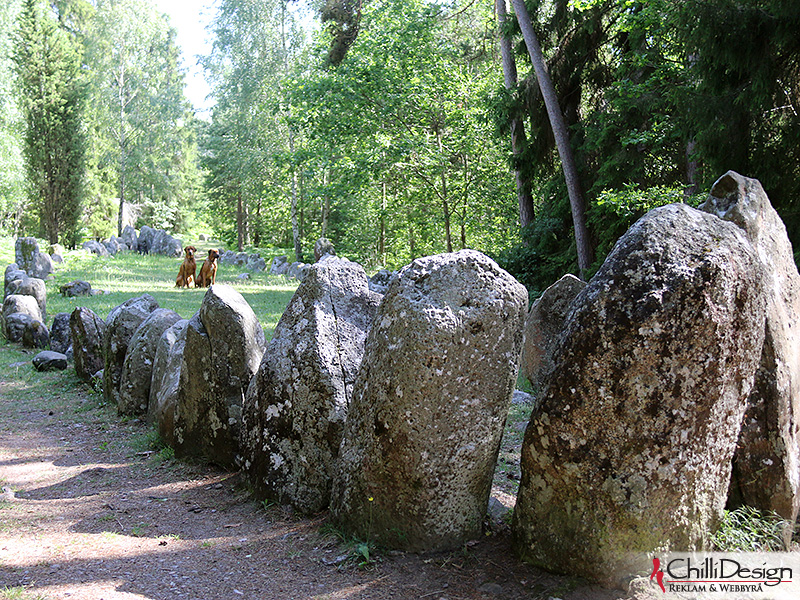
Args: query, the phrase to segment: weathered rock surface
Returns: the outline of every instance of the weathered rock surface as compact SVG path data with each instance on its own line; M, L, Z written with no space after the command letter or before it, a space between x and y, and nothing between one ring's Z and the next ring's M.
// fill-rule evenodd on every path
M25 324L22 334L22 343L25 348L32 348L45 349L49 347L50 343L50 339L49 330L43 322L31 318L31 321Z
M172 257L178 257L182 256L182 243L180 239L175 238L163 230L156 230L155 234L154 234L149 252L153 254L157 254Z
M289 265L288 257L284 255L273 258L270 267L270 274L277 275L286 274L288 269Z
M119 389L123 365L130 341L136 331L143 321L155 310L160 307L157 302L149 293L138 297L129 299L112 310L107 317L103 347L104 364L103 383L104 396L107 402L117 405L119 398Z
M178 393L187 329L189 320L181 319L163 333L158 342L153 365L148 412L148 420L155 424L162 442L171 447L175 444L174 436L175 419L178 402Z
M543 293L532 305L526 320L525 333L520 370L522 374L531 384L535 390L541 390L546 374L553 368L552 354L564 325L570 306L575 298L587 284L572 274L567 274L546 289Z
M6 267L4 275L4 299L8 294L8 287L11 282L18 279L23 279L28 276L26 272L20 268L16 263L11 263Z
M8 315L14 313L21 313L29 315L33 319L40 321L44 320L39 304L36 298L28 295L10 294L4 300L2 308L2 313L4 318Z
M476 251L466 251L418 259L393 278L366 341L364 357L355 384L340 452L340 467L333 484L331 509L338 523L348 533L371 538L387 546L416 551L455 548L480 535L502 433L517 375L527 304L527 290L489 258Z
M205 294L199 312L189 321L181 369L175 425L175 452L178 457L190 456L203 458L221 466L235 466L245 392L253 375L259 367L265 345L263 330L251 308L240 294L231 287L215 283Z
M38 371L59 371L67 369L67 358L64 354L48 350L38 353L32 360L33 367Z
M638 566L636 553L667 549L678 550L703 549L725 505L733 453L763 342L765 273L744 233L734 225L679 203L652 210L620 239L597 274L577 298L554 356L555 367L548 379L539 410L527 426L522 452L522 478L512 525L514 550L524 559L552 571L580 575L612 586Z
M93 296L93 292L91 284L88 282L80 280L74 280L74 281L61 285L59 289L60 294L65 297Z
M70 313L57 313L54 317L50 329L50 338L51 350L66 355L72 344L70 324Z
M105 337L106 324L104 320L90 309L83 307L76 307L70 315L70 326L76 375L84 381L91 381L96 374L104 368L104 362L103 345Z
M130 225L126 225L123 229L121 238L129 250L134 250L134 251L138 250L138 240L135 229Z
M753 389L748 399L748 407L733 462L733 475L730 490L732 504L746 504L768 512L774 511L792 523L797 519L800 502L800 362L800 279L784 224L772 206L759 181L746 178L732 171L727 173L715 183L707 200L701 209L742 227L768 274L765 341Z
M383 269L381 269L370 278L369 283L370 290L381 294L385 294L387 290L392 277L396 274L396 272Z
M48 255L41 252L36 239L32 237L18 238L15 242L15 260L20 269L26 272L29 276L41 279L45 279L53 270L53 266L52 261Z
M33 320L29 314L21 313L10 313L3 316L3 333L8 342L21 343L25 329Z
M156 230L148 226L142 226L137 239L137 251L142 254L146 254L150 253L153 240L156 233Z
M130 340L122 368L117 408L120 415L148 415L148 408L156 347L162 334L170 327L182 318L171 309L157 308L144 320L134 333Z
M298 288L277 326L246 396L241 436L243 467L258 495L273 499L307 514L319 512L328 505L334 468L355 379L363 354L365 340L382 296L369 291L366 273L359 264L329 256L311 267L308 275Z
M315 242L314 251L315 262L319 262L325 255L335 256L336 254L332 241L325 237L321 237Z
M45 320L47 316L46 307L47 294L46 296L46 286L43 280L38 278L26 276L15 280L8 283L6 290L6 295L10 295L14 294L31 296L35 298L39 307L40 313Z
M95 240L90 240L83 243L82 247L92 253L98 256L105 257L111 256L107 247L103 244Z

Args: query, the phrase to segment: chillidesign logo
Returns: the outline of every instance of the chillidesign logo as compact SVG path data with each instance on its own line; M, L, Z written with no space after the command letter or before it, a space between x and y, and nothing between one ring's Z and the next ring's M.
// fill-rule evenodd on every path
M650 576L651 582L655 576L657 582L663 593L667 593L663 581L664 573L660 567L660 559L654 556L653 561L653 570Z

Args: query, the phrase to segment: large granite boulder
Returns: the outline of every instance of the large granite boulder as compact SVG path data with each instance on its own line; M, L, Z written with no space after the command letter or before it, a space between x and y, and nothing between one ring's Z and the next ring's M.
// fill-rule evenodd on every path
M26 329L34 320L29 314L21 313L10 313L4 316L3 323L3 334L8 342L22 343L24 333Z
M46 350L39 353L32 359L32 364L35 369L42 372L47 371L62 371L66 369L68 365L67 357L64 354L53 351Z
M243 467L258 495L273 499L307 514L318 512L328 506L334 469L354 382L363 354L365 340L382 296L369 291L366 273L359 264L329 256L324 260L314 264L305 280L298 288L277 326L246 396L241 436Z
M11 282L19 279L23 279L28 276L26 272L20 268L16 263L11 263L6 267L4 275L4 299L8 294L8 287Z
M122 246L119 240L116 236L112 236L107 240L103 240L102 244L106 249L109 255L114 256L122 250Z
M148 421L155 424L162 442L171 447L175 444L174 435L175 419L178 402L178 393L187 329L189 320L181 319L164 332L157 343L152 373L148 411Z
M123 365L130 341L136 331L143 321L155 310L159 307L158 303L149 293L138 297L129 299L112 310L107 317L103 347L104 364L103 375L103 384L104 396L107 402L117 405L119 398L119 390Z
M393 276L396 275L396 272L383 269L381 269L370 278L369 283L370 290L383 294L386 292Z
M331 511L342 530L363 539L370 538L386 546L415 551L454 549L481 534L500 442L517 376L528 296L526 289L485 255L468 249L455 253L417 259L393 278L368 336L347 417L331 499Z
M235 466L245 392L253 375L257 370L264 352L265 342L263 330L252 309L238 292L226 285L214 284L205 294L199 312L189 321L181 369L175 425L175 452L178 457L200 457L224 467Z
M175 238L163 230L157 230L152 240L152 244L150 248L150 253L173 257L181 257L183 253L181 240Z
M48 255L40 251L37 240L32 237L18 238L15 242L15 261L21 270L24 270L29 276L44 279L53 271L53 266L52 261Z
M288 269L289 265L288 257L285 255L273 257L270 267L270 274L275 275L279 275L286 274Z
M74 280L74 281L64 284L59 287L59 291L62 296L67 297L92 296L93 292L92 287L90 283L82 280Z
M533 303L526 319L525 334L520 369L522 374L536 390L541 390L546 374L553 368L552 355L573 300L587 284L572 274L567 274L546 289L540 297Z
M700 208L741 227L754 247L768 277L765 340L753 389L748 399L747 411L734 457L730 497L732 504L746 504L767 512L775 511L793 525L800 509L800 437L797 422L800 417L800 279L784 224L772 206L759 181L746 178L732 171L727 173L715 183L707 200Z
M76 307L70 315L70 326L76 375L82 380L89 382L104 368L104 360L103 347L105 336L106 324L104 320L90 309L85 307Z
M128 249L136 251L138 248L138 240L136 232L132 225L126 225L122 231L121 241L124 242Z
M10 295L14 294L31 296L35 298L39 307L40 313L45 320L47 316L46 307L47 294L45 282L38 278L25 276L21 278L11 281L6 288L6 295Z
M597 274L576 299L553 358L555 366L546 384L539 411L530 418L522 449L522 476L512 525L514 550L520 557L550 571L582 576L610 585L649 565L639 563L651 551L704 549L725 505L733 454L764 338L765 272L744 233L734 225L679 203L650 211L620 239Z
M11 294L5 297L2 307L2 314L4 318L8 315L14 313L21 313L29 315L33 319L40 321L45 321L38 302L34 296L17 294Z
M170 327L182 318L171 309L157 308L141 323L131 338L123 364L121 374L117 408L120 415L146 415L148 411L151 383L156 347L162 334Z
M50 338L51 350L66 355L72 345L70 322L70 314L65 312L55 314L50 329Z
M109 257L110 255L109 249L103 244L96 240L89 240L84 243L82 247L92 253L98 256L103 257Z
M137 239L137 251L141 254L146 254L150 253L153 240L157 232L158 231L148 226L142 226Z
M314 246L314 252L315 262L319 262L325 255L335 256L336 254L332 241L325 237L321 237L316 242Z
M24 347L28 348L45 349L50 346L50 337L48 327L42 322L32 318L24 327L21 340Z

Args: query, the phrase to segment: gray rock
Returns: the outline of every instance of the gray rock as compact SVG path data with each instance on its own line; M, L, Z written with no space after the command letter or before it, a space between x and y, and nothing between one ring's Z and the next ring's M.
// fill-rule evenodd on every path
M33 348L44 349L49 347L50 343L50 339L49 330L43 322L32 319L25 325L22 335L22 343L25 348Z
M50 257L51 261L54 265L56 264L60 264L64 262L63 255L57 254L51 254Z
M59 291L62 296L69 297L92 296L93 292L91 284L88 282L80 280L74 280L74 281L61 285Z
M203 242L207 241L207 239L206 235L201 233L198 237L198 240Z
M16 263L20 269L26 272L29 276L44 279L53 271L53 266L49 256L40 252L37 240L31 237L25 237L23 238L18 238L15 243L15 259Z
M297 279L301 279L301 270L305 265L305 263L299 262L295 262L288 266L287 270L286 275Z
M65 312L55 314L50 329L50 340L51 350L66 355L72 345L70 322L70 314Z
M106 249L109 255L113 256L120 252L122 248L118 240L115 236L113 236L107 240L103 241L102 244Z
M13 281L19 279L23 279L28 276L26 272L18 267L17 263L10 263L6 268L4 278L4 298L8 295L7 291L8 289L8 285Z
M386 546L415 551L453 549L480 535L486 513L498 449L517 376L528 290L486 256L471 250L462 251L415 260L394 278L382 302L366 342L364 357L356 380L339 455L341 464L332 489L331 511L345 533L369 537Z
M363 354L365 340L381 297L369 291L366 274L360 265L335 258L313 265L306 280L299 286L278 324L255 377L251 381L246 397L241 435L243 466L257 494L292 506L301 513L312 514L323 510L329 502L333 472L355 379Z
M521 558L552 571L582 576L611 586L648 564L636 562L655 549L683 551L706 548L711 528L718 522L725 504L733 453L764 338L764 271L743 232L734 225L679 203L650 211L620 239L600 270L576 299L554 358L555 366L544 389L541 407L528 424L522 450L522 477L512 525L514 550Z
M244 397L251 378L258 368L264 351L265 341L263 330L251 308L240 294L231 287L215 283L205 294L199 312L189 321L181 369L175 425L175 452L178 457L200 457L224 467L235 466Z
M107 317L103 345L104 369L103 390L106 401L117 406L119 398L119 389L123 365L130 341L136 331L143 321L155 310L160 307L157 302L149 293L138 297L130 299L113 309Z
M396 272L383 269L372 276L369 281L370 290L381 294L385 294L392 277L397 274Z
M28 314L24 313L10 313L4 316L3 325L3 331L4 335L9 342L21 343L25 329L29 323L33 321L32 317Z
M64 354L52 351L44 351L37 354L32 360L33 367L38 371L47 371L66 370L68 363L67 358Z
M148 421L155 424L162 442L171 447L175 444L174 434L176 413L178 404L178 393L187 329L189 321L182 319L164 332L158 342L153 365L148 412Z
M162 334L175 323L181 319L180 315L170 309L158 308L151 313L141 324L130 339L121 372L118 400L118 415L148 415L148 408L154 359L157 345Z
M4 318L8 315L14 313L21 313L29 315L33 319L40 321L44 320L39 304L36 298L28 295L10 294L4 300L2 308L2 314Z
M173 237L163 230L157 230L152 240L152 244L150 249L150 253L173 257L181 257L183 253L181 241Z
M800 409L800 279L784 224L772 206L759 181L746 178L730 170L715 183L707 200L701 209L740 226L754 247L768 277L765 341L753 389L748 399L748 407L734 457L732 482L730 488L730 505L745 504L767 512L777 512L792 525L797 518L800 507L800 436L796 422Z
M514 390L512 398L512 404L519 405L533 405L537 404L536 399L533 395L520 390Z
M128 249L133 250L138 250L138 240L135 229L130 225L126 225L122 231L121 241L124 242Z
M36 299L41 314L44 319L47 319L46 304L47 297L45 282L41 279L26 276L20 279L17 279L9 283L6 290L6 295L23 295L30 296Z
M252 271L259 272L266 270L266 261L257 254L253 254L248 257L246 264L247 268Z
M83 307L76 307L70 315L70 327L76 375L83 381L90 382L97 372L103 370L104 362L103 345L105 336L106 324L104 320L90 309Z
M520 369L522 374L531 384L535 390L540 390L547 374L553 368L552 355L556 344L562 331L568 313L573 301L587 284L572 274L567 274L547 288L533 304L526 319L525 334Z
M153 240L156 233L156 230L148 226L142 226L137 240L137 251L141 254L146 254L150 253Z
M288 257L284 255L282 256L278 256L273 258L270 266L270 274L279 275L286 274L289 266Z
M98 256L105 257L111 256L110 255L108 248L103 244L95 240L91 240L84 242L82 247L85 249Z
M327 255L335 256L336 255L333 243L328 238L322 237L316 241L314 248L314 252L315 262L319 262L321 258Z
M236 279L240 280L247 281L251 279L251 277L249 273L242 273L238 275L237 275Z
M47 253L52 256L54 254L63 256L66 250L64 246L60 244L56 243L57 244L51 244L48 246Z

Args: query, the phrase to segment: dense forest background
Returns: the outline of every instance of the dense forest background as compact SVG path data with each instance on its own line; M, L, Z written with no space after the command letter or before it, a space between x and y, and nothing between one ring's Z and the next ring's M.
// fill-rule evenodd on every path
M332 239L338 251L371 269L400 267L418 256L470 247L492 255L536 293L566 272L591 274L630 224L652 207L670 202L696 203L728 168L761 180L799 249L800 135L800 3L779 0L512 0L362 0L317 0L312 3L318 26L298 20L294 0L221 0L209 32L214 51L200 59L212 86L213 110L200 119L187 101L175 31L149 0L4 0L0 7L0 226L10 235L31 234L70 246L117 234L124 223L160 227L190 237L203 231L218 236L232 247L286 248L299 259L309 259L320 235ZM569 160L576 170L569 187Z

